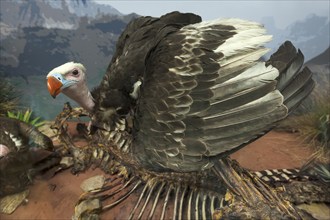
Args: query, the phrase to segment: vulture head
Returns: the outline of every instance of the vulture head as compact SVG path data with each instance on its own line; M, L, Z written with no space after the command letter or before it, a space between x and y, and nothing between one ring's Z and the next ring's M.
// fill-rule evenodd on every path
M84 66L79 63L69 62L55 68L48 73L47 78L47 82L48 90L52 97L54 98L61 92L70 98L75 101L82 107L88 111L91 112L95 104L92 96L87 86L86 81L86 70Z

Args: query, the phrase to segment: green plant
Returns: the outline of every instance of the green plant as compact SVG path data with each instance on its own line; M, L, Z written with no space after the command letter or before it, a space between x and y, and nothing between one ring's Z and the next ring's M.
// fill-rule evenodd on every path
M32 125L36 127L39 127L45 124L45 121L39 121L42 119L39 117L33 118L32 115L32 111L29 109L27 109L24 113L20 111L17 111L16 113L8 111L7 114L8 117L10 118L14 118L24 122Z
M330 183L330 169L329 165L323 164L317 164L314 169L315 169L315 172L319 175L317 176L321 177L324 182Z
M0 116L5 116L8 111L12 111L18 107L19 97L21 95L15 88L11 83L4 79L5 78L0 77Z

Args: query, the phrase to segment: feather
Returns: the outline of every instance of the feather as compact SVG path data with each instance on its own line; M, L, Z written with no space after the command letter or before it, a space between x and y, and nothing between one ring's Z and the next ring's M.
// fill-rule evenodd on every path
M285 104L289 110L289 114L290 113L297 108L300 103L312 92L315 85L314 81L313 80L309 80L304 86L305 87L300 88L293 96L285 101Z
M182 172L200 171L211 168L214 164L213 159L218 160L237 150L268 132L276 122L284 118L295 109L311 91L314 85L309 69L300 70L304 62L304 57L301 51L296 49L288 40L265 63L259 59L269 50L264 46L272 37L266 34L265 28L257 23L240 19L218 19L202 22L199 16L188 13L173 12L159 18L141 17L131 22L120 36L115 53L100 86L92 92L95 103L92 113L98 127L118 132L106 137L121 152L130 152L131 158L146 170ZM197 193L191 203L204 207L199 199L203 196ZM132 121L131 127L116 122L128 118ZM155 194L156 189L152 189L149 193ZM198 212L198 218L204 213Z
M296 76L301 68L303 64L304 60L304 57L300 50L299 50L297 55L295 56L294 60L291 64L286 70L285 73L282 73L278 80L278 84L277 88L281 91L285 89L291 81L295 80Z
M149 167L153 169L161 169L168 168L179 171L190 171L203 169L212 165L208 158L212 156L221 158L263 135L272 128L274 123L286 117L288 113L288 107L283 104L295 105L299 103L290 97L294 96L300 101L303 94L307 94L309 90L306 82L309 78L309 74L299 72L303 59L302 54L289 43L285 43L271 59L265 63L257 60L269 50L262 46L272 38L265 34L264 28L256 23L232 19L221 19L208 22L204 22L188 25L177 31L162 29L162 33L157 38L157 44L148 55L146 62L145 82L140 99L146 105L139 105L139 117L136 122L139 128L136 138L136 149L142 148L149 149L146 155L141 155L142 161L147 161L159 168ZM153 161L153 154L157 154L157 160ZM292 101L284 103L285 97ZM306 92L300 92L302 88L306 88ZM155 91L160 88L160 95Z
M304 70L297 76L293 79L289 86L282 90L282 93L285 98L284 102L285 101L289 99L297 93L304 85L308 83L308 81L311 81L312 74L308 68L304 68Z

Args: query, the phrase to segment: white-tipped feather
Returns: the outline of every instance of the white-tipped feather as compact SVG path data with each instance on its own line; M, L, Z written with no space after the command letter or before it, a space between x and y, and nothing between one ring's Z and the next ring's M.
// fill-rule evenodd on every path
M21 140L14 137L12 139L14 142L16 147L21 147L22 145L22 144Z
M217 53L223 53L227 57L231 56L240 52L243 51L256 48L263 46L267 42L271 41L272 37L271 35L265 35L266 31L264 27L260 24L255 22L248 21L240 19L235 19L229 18L231 19L218 19L210 21L207 21L199 23L186 26L181 29L192 35L191 37L199 35L198 31L193 30L194 28L199 29L199 31L208 31L212 30L212 26L217 25L225 25L232 26L236 29L232 31L237 33L231 37L232 38L227 39L225 43L221 44L215 51Z
M240 52L263 46L267 42L271 41L272 37L272 36L268 35L264 35L263 31L253 30L249 31L239 32L237 34L230 38L223 44L218 47L215 51L215 52L219 53L223 53L226 57L231 56Z
M261 82L266 80L266 81L270 80L274 80L278 77L279 73L278 70L270 65L267 67L266 67L264 62L260 62L246 70L242 73L235 77L230 79L224 83L223 82L222 86L233 83L239 81L243 81L248 79L253 78L253 82L251 83L257 82Z
M14 136L14 135L10 133L5 131L5 134L9 135L9 136L13 142L14 142L16 147L18 147L18 148L22 146L22 141Z
M265 103L269 103L268 104L272 102L272 105L276 106L280 106L283 102L284 98L281 93L277 90L276 90L272 92L271 92L264 96L251 102L245 104L240 106L240 107L232 109L212 115L213 116L206 116L202 118L205 119L205 120L227 115L232 114L243 109L246 109L250 107L251 106L255 106L260 105Z
M254 172L259 178L263 176L263 174L261 172L257 171L255 172Z
M266 174L270 176L273 175L271 171L267 170L265 170Z
M268 48L260 48L256 50L249 53L242 53L235 56L229 57L225 57L224 59L220 60L219 64L221 65L221 71L225 72L224 71L229 68L232 68L239 65L239 64L250 63L251 63L257 60L264 55L271 49Z
M139 94L140 88L140 87L142 83L139 79L138 81L134 83L133 88L133 90L130 94L130 95L133 99L137 99Z
M266 176L263 176L261 179L267 182L270 182L270 178Z
M258 27L262 27L262 25L256 22L248 21L249 20L244 20L237 18L218 18L220 19L208 20L210 21L205 21L198 23L185 26L183 29L189 29L192 27L204 30L209 30L211 27L212 26L219 24L231 26L235 26L235 28L239 30L246 29L247 29L247 25L250 28Z
M236 91L241 91L245 88L247 89L251 88L252 89L265 83L265 82L274 80L278 77L279 73L277 69L271 66L266 67L264 62L259 62L250 68L246 70L242 73L228 80L223 83L218 84L212 87L211 89L217 91L217 93L218 93L224 89L227 90L224 92L229 93L229 90ZM230 86L234 84L235 84L237 85L235 86ZM216 94L217 96L222 94L220 94ZM240 82L239 85L236 84Z
M186 26L181 29L181 31L185 36L186 40L191 39L195 40L184 48L187 53L175 57L175 58L187 63L192 58L190 53L193 48L197 48L201 46L201 42L203 42L203 32L211 32L215 25L222 25L233 26L236 30L228 30L236 33L219 46L214 52L224 54L218 61L222 68L221 71L225 71L229 68L233 68L257 61L262 56L270 50L263 47L265 43L269 42L273 37L269 35L265 35L266 31L263 26L257 23L239 19L217 19L215 20L203 22ZM196 75L203 73L202 68L195 68L195 72L189 71L182 71L178 68L170 68L169 71L170 71L183 76Z

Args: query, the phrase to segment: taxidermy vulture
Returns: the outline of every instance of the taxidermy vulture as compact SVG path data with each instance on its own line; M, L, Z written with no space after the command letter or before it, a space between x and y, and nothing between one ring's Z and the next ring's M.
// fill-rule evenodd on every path
M4 117L0 117L0 191L0 197L10 194L20 192L27 188L31 183L36 174L44 168L41 164L45 158L50 159L50 153L44 153L48 151L41 151L40 148L49 150L53 150L53 144L50 138L38 131L38 129L31 125L15 119ZM31 148L33 142L36 147L35 149ZM49 163L50 167L53 164Z
M99 140L108 140L109 148L117 160L131 168L154 176L161 175L163 180L175 184L192 184L196 187L217 191L222 183L230 184L224 175L229 155L260 137L274 127L275 123L289 115L312 90L314 84L310 70L306 67L302 69L304 58L302 53L293 46L291 42L286 42L265 62L259 59L269 51L264 45L272 39L260 24L240 19L220 19L202 22L200 17L194 14L173 12L159 18L141 17L130 22L120 37L114 54L104 77L99 86L90 93L86 83L86 68L80 63L68 62L50 71L47 77L48 90L54 98L61 92L77 102L82 107L91 113L93 126L98 128Z

